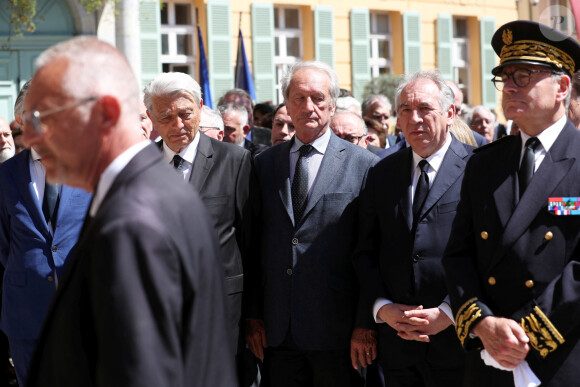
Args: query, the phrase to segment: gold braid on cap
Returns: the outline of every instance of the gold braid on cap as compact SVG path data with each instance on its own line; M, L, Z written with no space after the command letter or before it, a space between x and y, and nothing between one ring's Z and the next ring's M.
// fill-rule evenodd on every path
M525 60L550 63L554 65L560 69L565 68L570 74L574 74L575 63L571 56L565 52L555 47L548 44L536 41L526 40L518 41L513 44L507 44L502 47L500 55L500 65L501 65L507 62L518 60Z

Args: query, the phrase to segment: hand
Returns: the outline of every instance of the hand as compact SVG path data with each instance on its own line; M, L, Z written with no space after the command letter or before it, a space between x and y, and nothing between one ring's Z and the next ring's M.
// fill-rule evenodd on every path
M393 303L382 306L378 312L377 317L386 323L392 328L399 332L403 326L399 324L404 324L408 323L408 322L405 316L405 311L416 310L422 310L422 306L411 306L400 304ZM429 323L426 320L422 325Z
M522 327L513 320L491 316L487 316L477 323L471 332L476 334L481 340L485 348L492 357L501 365L508 368L513 368L520 364L525 358L529 350L529 339Z
M350 354L353 368L358 370L359 362L362 367L366 367L372 363L372 361L376 359L377 353L377 335L376 331L371 329L355 328L351 338L351 347Z
M413 340L425 342L429 342L430 340L429 336L434 335L439 333L448 327L453 323L445 313L437 307L435 308L410 310L404 312L406 322L398 324L398 336L407 340Z
M258 358L263 361L264 359L264 353L263 348L267 348L266 341L266 336L264 324L263 320L259 319L246 319L246 341L251 352Z

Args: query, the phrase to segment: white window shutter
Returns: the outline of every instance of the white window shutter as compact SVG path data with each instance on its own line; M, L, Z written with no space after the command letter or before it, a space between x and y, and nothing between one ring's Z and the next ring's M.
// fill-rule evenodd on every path
M324 62L334 68L335 61L334 60L334 11L333 7L327 6L317 6L314 11L315 15L315 56L316 60Z
M363 93L365 85L371 80L371 75L369 59L371 54L370 49L369 30L370 32L370 17L368 9L358 8L352 8L350 14L350 29L351 51L351 63L352 85L352 91L355 98L362 102Z
M495 31L495 18L491 17L483 17L480 21L480 33L481 61L482 65L481 72L481 76L482 104L491 109L497 109L497 92L491 80L493 76L490 71L496 66L496 56L491 44L492 37Z
M210 79L210 86L212 93L213 105L216 106L218 100L225 92L233 87L234 83L233 66L231 44L232 39L231 28L231 16L230 1L218 0L208 0L207 4L208 52L208 67Z
M437 21L437 62L439 71L445 80L453 80L452 48L453 42L453 20L451 15L447 14L439 14Z
M141 47L141 84L143 88L158 75L162 72L161 60L160 59L161 54L160 25L160 2L157 0L140 0L140 25Z
M274 8L272 3L252 3L251 8L252 34L252 52L253 74L257 102L271 101L275 100L276 75L274 61L275 50L274 31Z
M412 12L411 11L403 13L403 23L404 35L403 39L404 45L404 68L405 74L409 74L418 71L422 69L421 42L421 17L419 12Z

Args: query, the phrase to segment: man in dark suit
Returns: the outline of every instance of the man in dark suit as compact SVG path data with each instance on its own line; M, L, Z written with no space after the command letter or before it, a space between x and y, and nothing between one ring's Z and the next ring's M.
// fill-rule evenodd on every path
M2 301L1 327L8 337L12 357L19 385L24 386L29 365L51 298L57 288L64 264L77 240L91 198L90 194L83 190L62 185L46 185L45 168L36 149L26 149L1 165L0 170L0 262L5 269L2 285ZM20 122L24 106L23 101L29 86L27 84L20 93L15 106L16 119ZM6 130L10 130L6 122Z
M250 129L247 135L247 139L251 141L255 144L260 144L268 146L271 146L271 130L267 128L254 125L254 115L253 117L254 102L249 94L244 90L239 88L235 88L227 91L218 101L218 107L227 103L235 103L233 104L244 106L248 114L248 122Z
M357 198L369 168L378 159L369 152L334 135L329 126L339 92L338 77L329 66L320 62L301 62L291 68L281 84L287 109L297 132L293 139L265 151L255 159L262 200L259 222L262 227L258 242L260 262L256 262L263 276L252 270L249 282L253 287L249 300L248 341L250 348L257 357L264 358L264 379L273 386L353 386L357 376L352 367L365 366L374 359L376 345L370 314L362 308L358 314L358 285L351 262L356 226Z
M28 386L235 386L234 368L227 341L222 268L218 261L219 251L209 216L197 194L167 166L155 145L144 139L139 126L139 89L130 66L122 54L110 45L94 38L81 37L53 46L38 58L36 71L25 102L24 139L26 145L37 149L44 162L48 180L73 185L95 193L76 248L66 265L60 284L47 315L28 376ZM165 116L176 121L178 113L172 110Z
M459 197L464 168L473 148L461 143L450 134L449 128L454 118L453 94L437 72L419 72L407 76L398 87L396 96L397 120L410 146L384 159L370 170L366 185L360 196L359 236L354 258L361 285L373 306L372 312L379 327L379 363L382 367L387 386L460 386L463 378L464 354L452 328L453 318L446 298L447 292L441 259L450 231Z
M228 325L230 332L230 349L232 354L240 354L243 349L243 338L239 337L244 279L243 260L250 245L251 211L249 199L250 191L255 180L252 169L251 156L249 152L238 146L221 142L205 135L199 129L202 103L200 85L190 76L183 73L164 73L159 75L146 87L144 99L150 116L162 139L159 144L166 162L177 168L185 181L189 181L198 191L211 216L220 243L221 251L220 255L224 270L227 297ZM175 111L177 115L169 114Z
M580 287L577 273L580 269L580 219L577 215L580 192L580 133L566 118L566 100L571 88L571 76L579 67L580 47L574 39L552 28L529 21L508 22L497 30L492 39L492 46L500 58L500 64L492 70L496 87L502 92L502 105L505 116L517 122L521 130L519 135L505 137L479 150L470 160L466 169L460 201L449 242L443 259L452 304L456 317L456 332L463 346L471 352L467 359L466 386L513 386L515 376L524 374L544 387L577 385L580 375L580 324L577 318L580 308Z
M261 144L256 144L246 138L250 130L247 111L244 106L231 103L226 103L219 106L218 110L221 114L224 125L224 136L223 141L229 143L240 146L249 151L253 158L264 150L268 148L268 146Z
M360 115L349 110L337 109L332 117L331 124L331 128L336 135L341 138L358 146L368 150L375 155L384 149L368 144L369 140L368 131L364 121Z

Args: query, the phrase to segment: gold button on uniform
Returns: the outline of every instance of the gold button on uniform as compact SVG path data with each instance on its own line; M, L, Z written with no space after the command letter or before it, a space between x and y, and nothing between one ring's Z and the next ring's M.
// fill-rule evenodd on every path
M286 271L289 276L293 274L293 273L292 269L287 269L287 271Z
M55 252L59 249L58 248L57 246L52 246L52 251Z
M552 239L553 237L553 233L550 231L548 231L545 235L544 239L548 241Z
M480 235L482 236L480 237L484 240L487 240L488 238L488 233L486 231L482 231Z
M49 282L53 282L53 277L52 276L48 276L47 279Z
M534 285L534 281L532 280L528 280L525 282L525 286L528 288L532 288Z
M496 281L495 277L492 276L488 278L488 282L490 286L491 285L492 286L496 284Z

